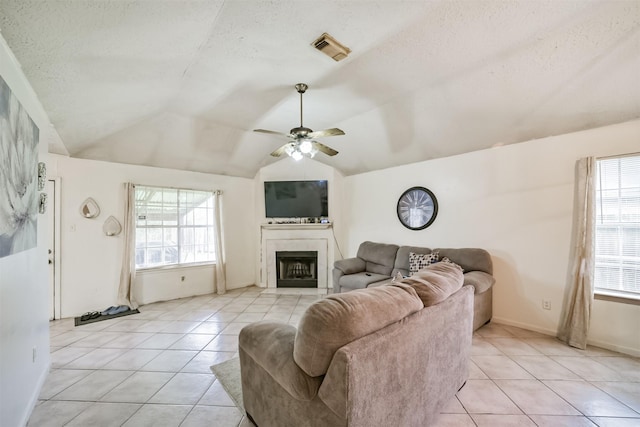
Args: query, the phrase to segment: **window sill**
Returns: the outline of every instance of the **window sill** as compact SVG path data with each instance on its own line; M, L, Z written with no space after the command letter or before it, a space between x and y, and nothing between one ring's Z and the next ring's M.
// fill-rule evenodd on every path
M186 269L194 267L198 267L215 266L216 262L197 262L199 263L179 264L175 264L162 266L139 268L136 269L136 272L141 272L141 273L167 270Z
M617 292L613 291L597 290L594 293L594 299L633 305L640 305L640 295L631 295L628 293Z

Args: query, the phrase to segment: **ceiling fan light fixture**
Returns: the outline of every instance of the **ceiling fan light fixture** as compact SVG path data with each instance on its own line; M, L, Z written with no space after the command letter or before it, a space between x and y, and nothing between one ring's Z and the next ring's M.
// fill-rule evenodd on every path
M341 129L335 128L325 129L318 132L303 126L303 107L302 98L309 86L304 83L299 83L294 86L296 90L300 95L300 126L291 129L288 134L280 132L262 129L254 129L254 132L279 135L289 138L291 140L270 154L274 157L279 157L283 154L293 157L296 161L300 160L305 156L312 158L320 151L329 156L334 156L338 154L338 151L316 141L315 138L322 137L338 136L346 134Z
M312 152L313 146L310 140L306 139L305 139L300 142L299 149L302 154L308 154Z

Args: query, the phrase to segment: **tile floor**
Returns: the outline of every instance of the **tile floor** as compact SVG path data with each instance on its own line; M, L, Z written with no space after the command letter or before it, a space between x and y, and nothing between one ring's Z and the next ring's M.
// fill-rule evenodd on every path
M74 327L72 318L51 322L51 370L28 426L147 426L218 427L251 425L235 407L208 367L233 357L237 350L237 336L242 326L254 321L269 319L296 324L306 307L319 296L264 294L258 287L233 290L223 296L209 295L151 304L141 307L140 314ZM491 323L474 334L470 379L441 415L437 427L570 426L630 427L640 425L640 360L597 348L581 351L568 347L551 337L520 329Z

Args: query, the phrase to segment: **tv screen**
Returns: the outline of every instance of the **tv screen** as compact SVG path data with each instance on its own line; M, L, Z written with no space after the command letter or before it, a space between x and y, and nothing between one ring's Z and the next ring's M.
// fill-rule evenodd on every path
M267 218L307 218L328 217L328 198L327 181L323 180L315 181L264 181L265 193L265 209Z

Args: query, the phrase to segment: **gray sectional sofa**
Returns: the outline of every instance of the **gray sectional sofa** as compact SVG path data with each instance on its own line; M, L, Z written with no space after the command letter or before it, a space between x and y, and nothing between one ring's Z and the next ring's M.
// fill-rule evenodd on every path
M473 288L463 285L462 273L455 265L440 263L422 271L422 281L409 284L399 283L330 295L312 304L301 317L298 327L278 322L263 321L244 326L239 335L239 353L244 407L249 418L259 427L361 427L384 426L422 427L432 424L468 378L472 333Z
M332 274L333 278L333 292L337 293L377 286L388 283L399 273L405 276L409 276L409 256L411 252L418 254L427 254L437 251L441 258L446 257L463 268L464 274L464 285L471 285L474 289L474 308L473 331L492 320L492 289L495 282L491 256L486 250L475 248L439 248L431 249L426 247L404 246L366 241L360 245L356 257L335 261Z

